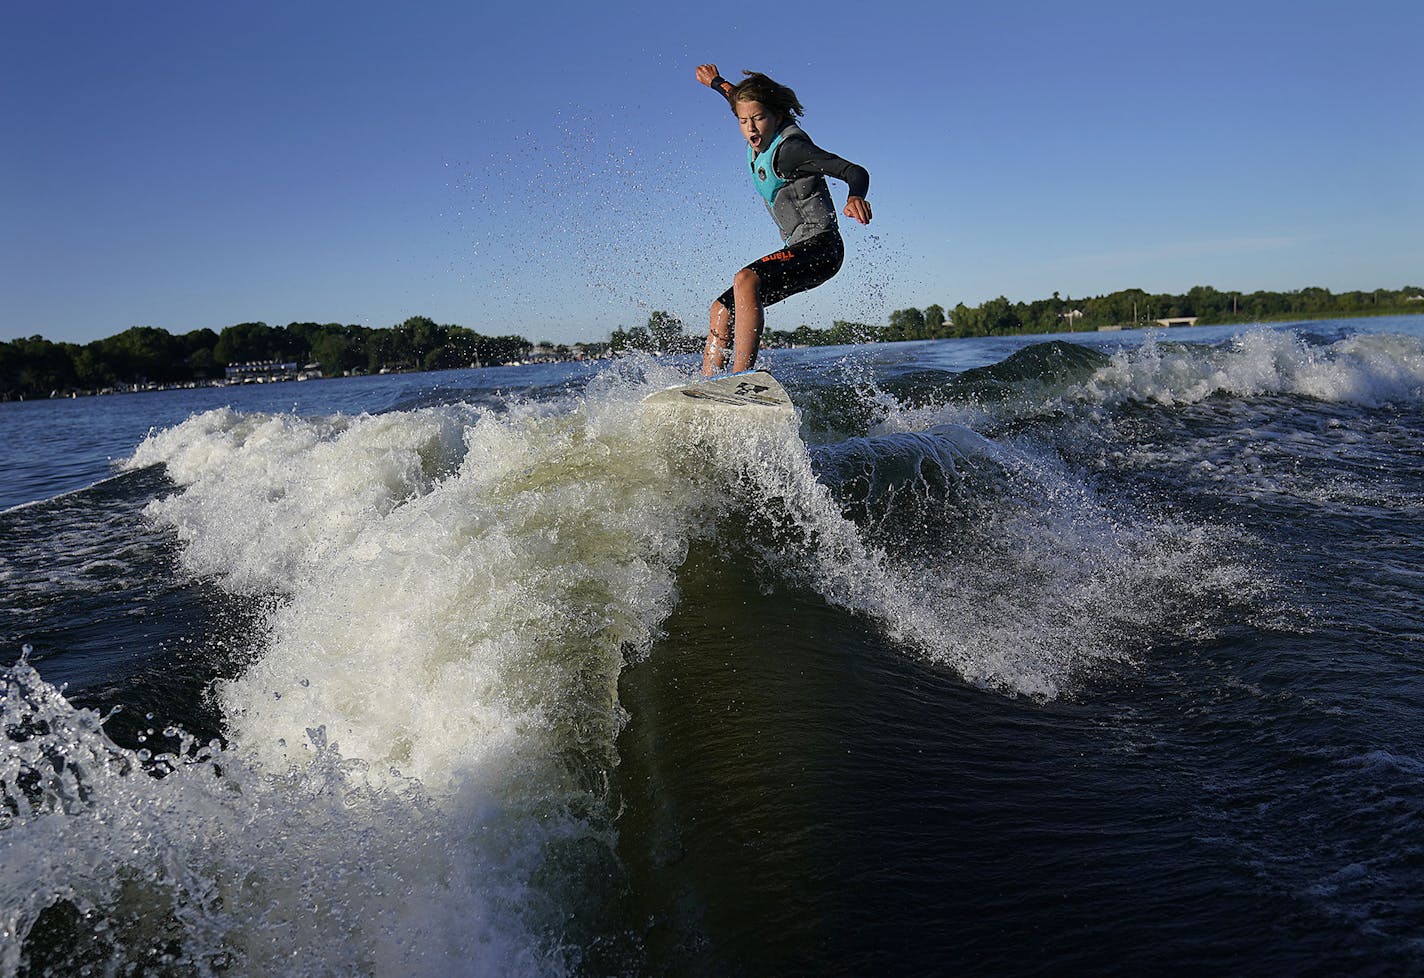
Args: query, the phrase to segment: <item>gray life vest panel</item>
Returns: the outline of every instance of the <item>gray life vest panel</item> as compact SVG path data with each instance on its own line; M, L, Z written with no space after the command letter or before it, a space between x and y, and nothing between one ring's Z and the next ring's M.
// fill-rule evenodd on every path
M797 125L789 122L780 129L776 136L763 152L757 155L748 145L748 161L754 185L766 203L786 245L796 244L824 231L838 227L834 203L824 176L820 174L812 174L791 179L782 178L774 171L773 164L778 148L785 139L800 138L809 140L809 136Z

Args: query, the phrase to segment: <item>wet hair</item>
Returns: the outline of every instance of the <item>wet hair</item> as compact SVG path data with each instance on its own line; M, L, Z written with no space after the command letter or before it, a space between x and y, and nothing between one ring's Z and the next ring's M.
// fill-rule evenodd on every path
M762 73L743 70L745 77L740 84L736 85L729 99L733 112L736 112L736 103L742 101L756 101L788 120L800 117L804 110L795 93L792 89L777 82Z

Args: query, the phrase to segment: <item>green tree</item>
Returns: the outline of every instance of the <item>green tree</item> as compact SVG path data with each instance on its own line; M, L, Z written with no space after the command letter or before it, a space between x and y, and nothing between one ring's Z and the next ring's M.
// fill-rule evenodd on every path
M652 313L648 319L647 329L653 349L660 352L674 351L679 348L684 337L684 330L682 321L669 312L659 310Z
M791 344L799 346L812 346L817 345L818 332L806 324L802 324L792 331Z
M277 337L275 329L262 322L248 322L225 327L220 333L214 352L217 362L226 365L251 362L260 362L279 358L275 351L281 347L281 340Z
M982 315L977 307L971 308L960 302L954 308L951 315L953 325L951 335L957 338L967 338L984 335L982 328Z
M100 355L121 382L170 382L185 379L191 376L185 365L186 351L183 344L164 330L151 327L134 327L98 342Z
M1009 335L1020 331L1022 327L1022 320L1016 309L1003 295L984 304L983 311L986 335Z
M71 355L63 346L50 342L37 334L26 339L19 339L3 345L5 349L0 357L0 389L4 390L6 397L37 397L74 387L77 380Z
M429 371L449 368L455 366L452 356L452 352L447 347L441 346L425 352L421 362L421 369Z
M422 361L433 351L445 345L446 328L438 325L427 316L415 316L407 319L396 328L396 333L403 342L404 358L413 361Z
M110 364L103 357L98 341L79 348L73 358L77 386L89 390L99 390L113 386L118 382Z
M888 341L910 340L922 338L925 327L925 319L923 314L918 308L909 308L892 311L889 317L889 324L884 333L884 338Z
M205 380L219 378L223 375L223 368L217 364L212 348L201 348L194 351L184 358L184 366L188 374L188 379L197 380Z
M342 329L325 328L312 341L310 359L318 363L325 377L338 377L363 363L361 352Z
M410 365L409 354L409 336L396 329L373 330L366 346L368 372L375 373L386 368L399 368Z
M528 341L521 336L511 335L502 336L478 336L476 347L476 356L480 362L487 365L507 363L511 361L523 359L527 354L529 347Z
M1231 309L1231 298L1209 286L1199 286L1191 287L1186 295L1180 315L1202 317L1218 317L1229 313Z
M1331 307L1332 296L1328 289L1321 287L1308 287L1301 290L1297 295L1296 308L1292 311L1318 313L1326 311Z
M944 308L938 304L932 304L923 311L924 327L923 338L936 338L942 335L944 331L944 323L946 316Z

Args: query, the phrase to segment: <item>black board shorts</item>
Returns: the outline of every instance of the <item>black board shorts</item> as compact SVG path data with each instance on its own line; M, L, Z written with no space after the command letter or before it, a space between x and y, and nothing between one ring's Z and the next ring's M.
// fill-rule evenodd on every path
M844 256L844 243L838 230L831 229L763 257L745 267L757 273L759 281L759 293L762 306L774 304L792 295L814 288L831 278L840 269ZM733 289L730 288L717 299L730 313L735 313Z

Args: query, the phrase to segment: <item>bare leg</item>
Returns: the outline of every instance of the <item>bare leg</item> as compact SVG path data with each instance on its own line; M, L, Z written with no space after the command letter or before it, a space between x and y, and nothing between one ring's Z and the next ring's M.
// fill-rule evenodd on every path
M730 324L731 311L719 301L715 300L711 306L709 316L709 333L704 350L702 376L710 376L722 370L725 363L727 350L731 345L733 337Z
M733 371L737 372L750 369L756 361L764 322L764 315L759 292L760 279L756 272L745 267L734 276L733 290L736 312L734 320L735 336Z

